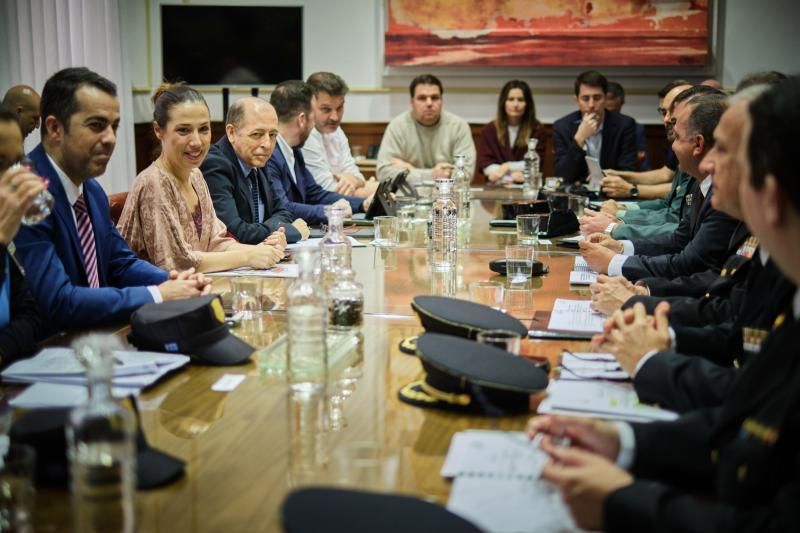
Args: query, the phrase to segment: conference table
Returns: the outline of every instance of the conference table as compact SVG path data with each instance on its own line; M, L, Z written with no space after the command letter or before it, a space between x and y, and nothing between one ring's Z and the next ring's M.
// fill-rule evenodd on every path
M234 367L189 366L143 392L138 401L142 427L150 444L187 462L184 477L166 486L137 493L137 530L145 532L280 531L280 504L292 488L326 485L389 491L446 504L450 483L438 474L454 432L472 428L522 431L530 415L494 418L415 407L398 400L399 389L422 376L419 360L398 350L402 340L424 331L409 304L415 295L433 294L467 299L469 282L485 280L508 281L489 270L489 260L503 258L505 245L517 242L514 229L490 229L489 220L500 217L500 201L519 197L519 191L500 189L474 192L471 221L461 226L457 266L449 273L431 272L424 240L414 238L414 232L424 232L424 221L409 222L396 248L353 247L352 261L357 278L365 286L365 317L360 333L334 335L329 340L329 384L325 401L330 420L320 428L317 401L289 394L284 373L286 337L285 292L292 280L275 278L264 280L270 309L256 318L245 320L231 330L258 349L248 364ZM538 312L550 310L556 297L588 298L588 291L569 286L569 275L576 251L554 245L539 245L536 257L549 267L549 273L506 291L506 311L532 328L545 328L547 324L536 324ZM71 527L69 495L66 490L41 488L37 492L36 531L69 531ZM522 341L522 355L544 357L556 368L561 349L587 349L587 341ZM210 387L225 374L245 374L244 381L231 392L213 392ZM214 290L226 293L230 277L215 279ZM531 396L532 408L543 395ZM120 326L115 332L125 334L127 326ZM369 454L369 461L363 462L359 454Z

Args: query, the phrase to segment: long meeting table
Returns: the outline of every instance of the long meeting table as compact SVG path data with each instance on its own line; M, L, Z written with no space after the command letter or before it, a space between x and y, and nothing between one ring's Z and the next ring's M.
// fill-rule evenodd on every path
M400 341L423 331L409 303L416 295L435 294L467 299L469 282L485 280L507 281L489 269L489 261L504 257L504 246L517 242L514 229L490 229L489 220L499 217L501 200L516 198L517 191L496 190L476 193L472 205L472 221L462 229L456 268L445 274L430 271L424 237L424 223L410 223L396 248L354 247L352 260L357 280L365 285L365 321L351 348L332 358L328 393L338 428L321 432L306 423L303 404L289 397L283 372L286 320L286 289L292 280L271 277L264 282L271 309L257 319L242 322L233 331L258 349L248 364L235 367L209 367L190 365L142 393L138 401L142 426L150 444L186 461L186 473L181 479L162 488L137 492L137 530L152 533L266 531L281 531L279 505L292 488L313 485L343 485L367 488L341 470L349 451L364 443L380 451L381 460L391 461L391 476L381 480L381 488L446 504L450 484L438 474L454 432L470 428L522 430L529 415L491 418L416 407L400 402L398 392L405 384L420 378L422 368L416 357L399 351ZM548 266L549 272L507 292L507 311L533 329L547 326L535 323L538 312L550 310L556 297L587 299L588 291L569 287L569 275L576 251L554 245L541 245L537 257ZM36 531L70 531L70 497L65 489L38 488L36 508ZM546 357L555 368L562 349L586 349L586 341L522 341L523 355ZM244 382L231 392L213 392L210 387L225 374L245 374ZM213 289L225 294L230 278L216 278ZM310 463L300 457L311 447L317 455ZM115 330L126 334L126 325Z

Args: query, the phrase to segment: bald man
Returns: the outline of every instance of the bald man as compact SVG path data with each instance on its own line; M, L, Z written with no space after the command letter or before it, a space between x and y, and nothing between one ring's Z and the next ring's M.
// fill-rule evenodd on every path
M276 145L278 118L272 104L260 98L248 97L237 100L228 110L225 135L213 145L200 168L208 185L218 218L225 223L230 233L243 244L258 244L279 228L284 228L288 244L308 237L309 229L302 219L293 220L286 195L280 183L269 180L264 169Z
M18 116L23 129L23 134L25 138L35 129L39 127L40 119L40 96L32 87L25 85L17 85L10 88L6 93L1 104L13 110Z

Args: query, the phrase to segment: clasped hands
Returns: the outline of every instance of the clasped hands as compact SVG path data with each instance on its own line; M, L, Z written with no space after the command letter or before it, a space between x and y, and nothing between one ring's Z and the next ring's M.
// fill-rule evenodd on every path
M583 240L579 242L579 250L582 255L593 272L604 274L608 274L608 268L612 258L616 255L622 253L624 250L622 243L603 233L594 233L589 235Z

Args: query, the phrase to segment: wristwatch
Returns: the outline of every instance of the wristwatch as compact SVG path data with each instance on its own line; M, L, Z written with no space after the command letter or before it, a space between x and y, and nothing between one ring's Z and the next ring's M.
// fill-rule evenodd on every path
M638 198L639 194L639 191L637 186L635 185L633 185L630 191L630 197L635 199Z

